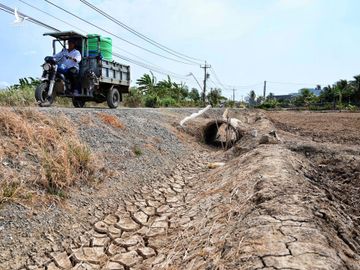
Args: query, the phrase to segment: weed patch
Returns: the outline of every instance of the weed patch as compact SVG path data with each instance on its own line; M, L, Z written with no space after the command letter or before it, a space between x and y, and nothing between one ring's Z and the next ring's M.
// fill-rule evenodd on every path
M10 109L3 109L0 113L0 173L0 178L5 179L0 181L0 202L8 201L14 198L26 198L23 191L19 195L19 189L40 194L46 193L63 198L68 188L80 181L86 182L94 180L99 175L98 171L103 171L89 148L81 142L76 132L68 119L64 116L59 116L49 117L33 110L25 109L15 111Z
M133 151L136 156L139 157L143 155L143 153L140 147L138 146L134 146Z

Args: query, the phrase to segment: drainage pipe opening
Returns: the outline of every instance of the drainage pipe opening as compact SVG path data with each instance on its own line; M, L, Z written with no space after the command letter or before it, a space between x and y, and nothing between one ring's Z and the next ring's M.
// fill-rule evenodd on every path
M205 143L212 146L220 148L227 149L231 148L241 137L240 132L233 126L226 121L222 120L215 120L208 123L205 127L203 131L203 138Z

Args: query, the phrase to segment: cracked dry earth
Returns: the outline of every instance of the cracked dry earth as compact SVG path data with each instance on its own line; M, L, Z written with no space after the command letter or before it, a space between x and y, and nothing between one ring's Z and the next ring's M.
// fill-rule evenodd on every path
M201 145L193 146L193 153L179 161L174 168L134 187L121 197L109 214L93 220L89 229L59 245L54 245L43 254L34 254L26 264L18 269L45 269L49 270L68 269L107 269L111 270L150 269L298 269L360 269L360 250L359 223L337 200L329 196L329 191L316 181L317 172L312 161L301 153L292 149L295 139L284 133L281 141L269 139L268 133L275 129L272 122L261 112L238 111L232 113L243 122L243 136L236 146L226 152ZM196 131L213 117L222 115L222 111L216 111L205 115L188 126ZM225 166L210 170L206 164L215 161L225 162ZM185 114L172 111L177 121ZM305 138L296 138L296 144L304 143ZM252 136L254 128L258 131L256 137ZM10 262L4 269L13 269Z

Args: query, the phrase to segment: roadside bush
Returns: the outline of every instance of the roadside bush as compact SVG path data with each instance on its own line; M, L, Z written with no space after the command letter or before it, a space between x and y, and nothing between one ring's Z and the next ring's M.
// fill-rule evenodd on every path
M347 110L352 111L357 111L358 109L358 107L354 105L348 104L346 107Z
M0 181L0 203L6 201L26 198L30 194L37 194L40 199L43 195L45 190L48 194L64 197L66 192L69 187L80 181L91 181L101 176L103 171L97 160L86 145L81 142L70 121L63 116L59 116L49 117L32 109L19 109L15 110L3 108L0 112L0 157L0 179L7 179L7 181Z
M258 106L257 107L257 108L264 109L270 109L278 107L279 104L277 100L273 99L269 99L271 100L266 100L265 102Z
M160 100L159 105L162 107L178 107L178 105L175 99L174 99L170 97L166 97L168 98L164 98Z
M147 95L145 98L145 107L155 108L159 106L159 100L157 96Z
M235 102L231 100L230 100L226 102L225 103L225 107L230 108L234 108L235 106Z
M23 86L25 87L21 87L17 88L15 87L10 87L4 90L0 90L0 105L3 106L28 106L35 105L34 92L34 87L30 86Z
M37 106L36 101L34 96L35 88L36 86L27 85L23 86L16 85L18 86L13 86L3 90L0 90L0 106L17 106L22 107L33 106ZM72 102L70 98L56 97L55 104L65 107L72 107Z
M124 97L124 106L129 107L133 107L133 108L137 107L141 107L143 104L143 97L141 92L136 89L132 89L129 94Z

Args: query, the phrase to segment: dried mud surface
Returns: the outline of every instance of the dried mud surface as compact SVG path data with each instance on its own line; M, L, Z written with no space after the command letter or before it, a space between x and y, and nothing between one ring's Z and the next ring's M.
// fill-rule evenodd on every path
M267 112L268 117L272 120L277 128L289 132L298 136L302 136L307 137L316 142L335 143L354 145L359 145L360 143L359 137L360 125L360 113L350 113L344 112L340 113L336 112L311 112L305 111L293 112L289 112Z
M79 134L92 149L104 155L104 162L118 173L98 186L74 187L69 198L63 204L49 205L45 209L35 209L31 206L7 205L0 209L0 269L237 269L360 269L359 186L359 148L353 141L355 124L348 135L338 132L338 141L331 137L335 131L319 121L321 115L307 116L306 123L293 112L288 120L287 113L266 113L255 111L232 111L230 115L242 121L242 139L232 148L226 151L209 147L201 143L201 129L208 121L221 116L222 110L212 110L183 129L176 126L179 120L195 111L190 109L105 111L118 118L124 128L116 127L100 121L94 110L46 109L43 113L63 113L79 126ZM356 115L339 114L338 122L345 117L349 121L359 121ZM208 162L224 162L225 166L209 169ZM314 140L314 126L318 127L317 134L320 141ZM141 156L134 155L134 148L143 150ZM275 129L279 138L273 137ZM336 120L337 114L330 116Z

